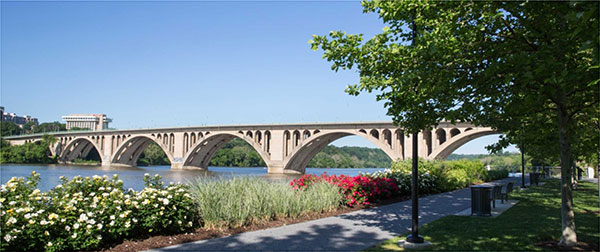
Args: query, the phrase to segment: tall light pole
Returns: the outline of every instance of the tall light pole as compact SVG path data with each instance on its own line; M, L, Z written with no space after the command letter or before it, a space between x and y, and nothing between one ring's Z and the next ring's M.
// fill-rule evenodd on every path
M521 161L522 183L521 188L525 188L525 167L524 150L524 146L522 134L523 134L521 129L520 136L520 142L521 157ZM530 184L532 179L530 176ZM521 128L522 130L522 127Z
M412 206L412 225L411 234L407 236L406 241L413 243L423 243L424 241L423 237L419 236L418 231L418 185L418 133L413 133L412 136L412 188L411 192Z
M413 243L424 243L423 237L419 236L418 231L418 218L419 214L418 207L418 133L413 133L412 136L412 188L411 192L412 206L412 230L411 234L407 236L406 241ZM412 45L415 46L416 32L416 25L413 17L412 26ZM416 88L414 92L417 92Z

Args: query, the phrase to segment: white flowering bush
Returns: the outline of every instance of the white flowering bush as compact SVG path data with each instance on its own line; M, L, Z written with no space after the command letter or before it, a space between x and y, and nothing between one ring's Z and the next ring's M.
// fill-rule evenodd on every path
M129 237L180 232L188 230L198 224L199 220L197 212L186 185L180 184L165 186L158 175L151 177L147 173L144 177L146 187L142 191L123 190L123 183L116 174L110 179L106 176L78 177L69 180L61 176L61 184L47 192L41 192L37 187L40 175L34 172L27 178L12 178L0 187L0 214L2 223L0 233L2 250L91 250L100 248L104 245L118 243Z

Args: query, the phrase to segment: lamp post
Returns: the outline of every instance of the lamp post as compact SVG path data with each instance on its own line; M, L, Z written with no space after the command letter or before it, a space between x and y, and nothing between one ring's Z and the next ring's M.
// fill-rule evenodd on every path
M406 241L413 243L423 243L424 241L423 237L419 236L418 231L418 133L413 133L412 136L412 188L411 192L412 206L412 230L411 234L407 236Z
M520 137L520 143L521 161L521 170L522 174L521 179L522 181L521 188L525 188L526 187L525 182L525 166L524 151L523 132L523 126L521 122L521 129L519 133ZM530 184L532 178L530 176Z

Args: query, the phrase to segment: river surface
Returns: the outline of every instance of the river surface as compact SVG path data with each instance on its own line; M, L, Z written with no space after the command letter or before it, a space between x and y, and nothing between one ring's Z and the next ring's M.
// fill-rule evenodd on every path
M143 177L145 173L149 173L150 175L159 174L166 183L171 182L179 182L186 183L197 179L208 178L230 178L236 176L250 176L263 178L269 180L286 182L299 177L300 175L267 174L267 169L263 167L209 167L208 171L194 170L171 170L170 166L122 167L84 166L72 165L34 165L12 164L2 164L0 167L0 175L2 184L6 183L11 177L26 177L30 175L32 171L39 173L41 180L38 186L40 190L45 191L55 187L60 182L59 177L64 176L68 178L72 178L79 175L83 177L97 175L101 176L106 175L110 177L114 174L117 174L124 184L124 189L131 188L137 190L141 190L144 186ZM350 169L338 168L307 168L305 173L319 175L323 173L331 174L355 176L362 172L367 172L371 173L376 171L385 170L382 168L354 168Z

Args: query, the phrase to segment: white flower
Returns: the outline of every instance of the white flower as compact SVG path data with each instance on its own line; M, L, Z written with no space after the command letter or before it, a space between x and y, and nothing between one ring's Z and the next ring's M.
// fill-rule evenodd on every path
M111 220L115 220L115 216L113 215L111 215L110 218Z
M25 219L30 219L31 218L31 214L29 213L28 213L24 215Z
M44 235L47 236L49 236L50 235L48 231L44 231Z
M164 205L168 205L169 204L169 200L168 199L164 199L163 202Z
M52 242L48 242L46 246L51 247L49 246L53 246L53 243Z
M73 235L71 236L74 240L77 236L77 233L73 233Z
M112 221L108 224L111 226L114 226L114 221Z
M79 219L80 222L84 222L88 220L88 219L87 215L86 215L82 213L79 218Z
M4 239L8 242L10 242L12 240L12 236L9 234L8 234L4 236Z
M80 227L79 223L75 223L73 226L74 229L78 229Z
M41 225L45 225L49 223L45 220L41 220L40 223Z
M100 229L102 229L103 225L101 224L97 224L97 228Z
M68 233L71 229L70 226L65 226L65 229Z
M94 195L95 197L95 192L93 192L88 195L93 197Z
M17 222L16 218L12 217L10 217L7 222L9 224L13 224Z
M87 216L92 217L93 215L93 213L92 212L88 212L87 215Z
M135 218L134 218L131 220L135 223L137 223L137 219Z
M103 187L98 188L99 191L102 191L106 189Z
M131 225L130 226L130 221L127 221L125 224L125 228L129 228Z
M96 238L99 240L102 240L102 236L100 235L99 234Z
M87 230L88 229L91 229L92 227L92 226L88 224L89 225L86 225Z

